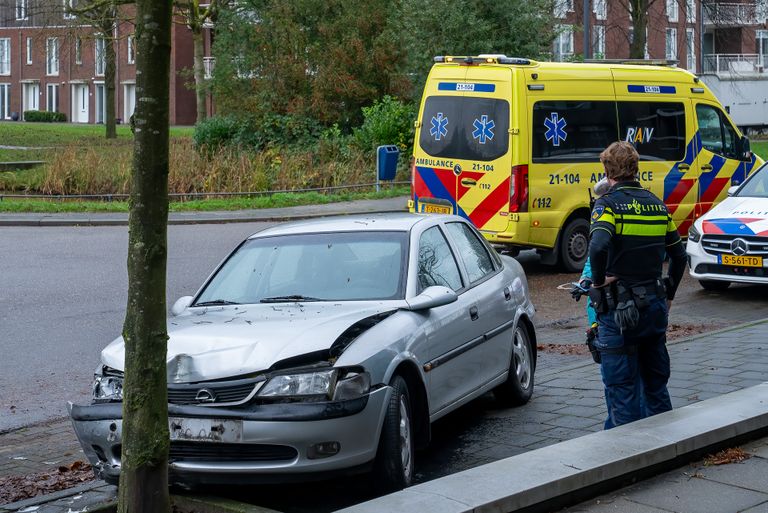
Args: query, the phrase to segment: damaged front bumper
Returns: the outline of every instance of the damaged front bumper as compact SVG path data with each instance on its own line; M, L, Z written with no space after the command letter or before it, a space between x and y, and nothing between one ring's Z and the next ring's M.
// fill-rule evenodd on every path
M254 405L231 409L169 404L170 429L176 429L187 422L196 429L210 421L210 433L197 432L187 439L172 439L169 460L169 479L172 484L191 485L286 481L298 478L310 478L326 472L364 467L375 458L381 428L392 388L384 386L360 398L343 401L316 403L287 403ZM69 412L78 439L97 476L112 484L118 482L121 466L122 438L122 403L105 403L82 406L69 403ZM216 436L222 426L227 426L233 438Z

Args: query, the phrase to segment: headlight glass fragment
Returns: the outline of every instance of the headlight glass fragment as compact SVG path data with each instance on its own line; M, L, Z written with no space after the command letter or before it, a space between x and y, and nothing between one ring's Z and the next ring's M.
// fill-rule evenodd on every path
M324 395L331 398L331 392L335 384L337 369L326 370L300 373L279 375L272 377L261 390L258 395L262 397L275 397L317 396Z

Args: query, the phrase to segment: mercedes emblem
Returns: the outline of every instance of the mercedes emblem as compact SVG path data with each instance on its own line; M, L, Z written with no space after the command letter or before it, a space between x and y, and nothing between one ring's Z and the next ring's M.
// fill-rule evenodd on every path
M747 241L741 238L735 238L731 243L730 249L733 254L739 256L745 255L748 251L749 247Z

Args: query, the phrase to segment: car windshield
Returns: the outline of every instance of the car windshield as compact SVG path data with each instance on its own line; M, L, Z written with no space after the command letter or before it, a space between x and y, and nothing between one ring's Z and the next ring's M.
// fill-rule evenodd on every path
M768 164L761 167L758 171L754 173L736 194L737 197L747 197L768 198Z
M312 301L369 300L402 299L404 295L405 267L408 240L406 232L342 232L334 233L290 235L259 238L246 241L224 264L211 279L192 306L224 304L299 302Z

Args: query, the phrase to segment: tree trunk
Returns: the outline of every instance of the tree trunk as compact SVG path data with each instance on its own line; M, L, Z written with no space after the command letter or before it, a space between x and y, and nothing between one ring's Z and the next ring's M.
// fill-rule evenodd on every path
M127 311L123 329L126 355L122 430L123 442L118 511L122 513L166 513L170 510L167 475L169 442L167 400L166 354L167 350L166 289L168 192L169 112L170 46L172 0L137 0L136 39L138 45L136 88L135 135L129 221L128 273L129 282Z
M116 122L115 94L116 90L116 58L114 34L113 28L105 32L105 97L105 117L106 139L113 139L117 137Z
M629 57L632 59L644 59L645 55L647 22L648 18L648 3L644 0L629 0L632 6L632 16L633 38L630 47L630 53Z
M202 30L202 26L198 26L192 30L193 32L194 62L193 68L195 84L197 113L196 122L200 122L207 118L206 97L207 98L204 69L204 43Z

